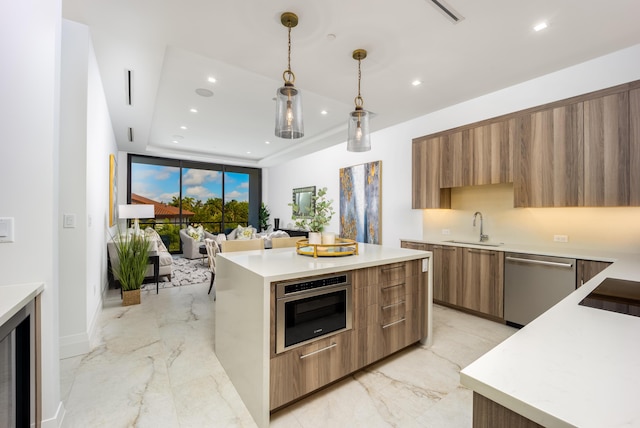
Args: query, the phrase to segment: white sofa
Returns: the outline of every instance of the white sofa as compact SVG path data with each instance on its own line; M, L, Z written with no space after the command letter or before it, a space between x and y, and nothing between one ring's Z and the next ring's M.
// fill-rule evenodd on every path
M228 240L247 239L253 239L260 238L264 240L264 248L267 249L272 248L271 239L275 237L281 238L282 237L289 237L289 234L283 231L261 232L256 234L256 229L251 226L246 227L238 226L239 227L231 231L228 235L222 234L217 235L216 240L222 248L222 241Z

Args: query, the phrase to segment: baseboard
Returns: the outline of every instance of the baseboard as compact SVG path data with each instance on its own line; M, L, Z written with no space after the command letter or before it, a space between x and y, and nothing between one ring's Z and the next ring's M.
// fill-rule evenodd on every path
M89 336L86 332L73 335L60 337L60 359L63 359L86 354L90 351L90 345Z
M41 422L41 428L57 428L61 427L66 411L61 400L58 406L56 413L53 418L47 419L43 419Z

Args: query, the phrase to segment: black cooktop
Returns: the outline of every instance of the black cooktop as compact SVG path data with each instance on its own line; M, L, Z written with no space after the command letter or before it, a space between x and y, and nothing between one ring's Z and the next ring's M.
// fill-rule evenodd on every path
M581 305L640 317L640 282L611 278L607 278L579 303Z

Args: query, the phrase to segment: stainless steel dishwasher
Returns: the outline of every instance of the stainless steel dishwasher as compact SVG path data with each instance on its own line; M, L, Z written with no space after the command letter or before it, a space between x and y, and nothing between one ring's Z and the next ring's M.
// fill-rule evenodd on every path
M505 253L504 316L508 324L518 326L524 326L540 315L575 290L576 278L576 259L514 253Z

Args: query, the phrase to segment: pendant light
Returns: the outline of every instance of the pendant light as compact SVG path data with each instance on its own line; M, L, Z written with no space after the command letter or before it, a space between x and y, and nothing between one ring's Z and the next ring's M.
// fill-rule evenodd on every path
M361 61L367 57L367 51L363 49L356 49L351 56L358 61L358 94L355 98L355 110L349 114L348 131L347 150L353 152L358 152L369 151L371 147L369 128L369 121L370 113L363 109L363 99L360 92L361 74Z
M277 90L276 105L276 113L275 136L287 139L296 139L304 136L304 128L303 124L301 94L299 90L294 87L295 76L291 69L291 29L298 25L298 16L290 12L286 12L281 15L281 24L288 28L288 67L283 73L284 85Z

